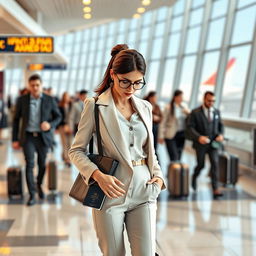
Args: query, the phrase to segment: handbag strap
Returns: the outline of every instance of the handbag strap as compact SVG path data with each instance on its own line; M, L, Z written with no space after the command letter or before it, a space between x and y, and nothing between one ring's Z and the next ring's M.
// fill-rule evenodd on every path
M95 98L94 96L95 102L94 115L95 119L96 133L98 149L99 156L100 155L104 156L103 155L103 149L101 139L100 129L99 122L99 107L96 103L98 99L97 95ZM89 148L89 153L92 154L93 152L93 136L90 141Z

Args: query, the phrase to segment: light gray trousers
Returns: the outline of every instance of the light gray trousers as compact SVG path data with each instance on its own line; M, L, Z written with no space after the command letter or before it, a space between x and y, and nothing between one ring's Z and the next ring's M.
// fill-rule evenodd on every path
M156 200L161 190L157 184L146 184L150 177L150 175L147 166L139 166L134 169L132 181L128 190L124 204L115 204L113 200L107 199L102 210L100 211L93 209L93 217L94 225L99 242L99 246L103 255L106 256L125 256L124 233L125 228L126 228L131 249L132 255L135 256L155 256L156 248L155 244L156 224L156 208L157 210Z
M126 228L127 232L132 254L134 256L154 256L156 251L155 244L156 222L156 203L152 202L146 202L124 212L124 207L112 207L106 212L94 210L93 212L94 224L97 236L99 240L99 246L104 256L125 256L124 235L124 225Z

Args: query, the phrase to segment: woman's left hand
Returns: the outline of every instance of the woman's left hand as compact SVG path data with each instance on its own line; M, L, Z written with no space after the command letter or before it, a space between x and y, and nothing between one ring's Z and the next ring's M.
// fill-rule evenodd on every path
M163 185L163 180L159 177L153 177L152 179L147 182L147 184L151 184L155 182L160 186L161 189Z

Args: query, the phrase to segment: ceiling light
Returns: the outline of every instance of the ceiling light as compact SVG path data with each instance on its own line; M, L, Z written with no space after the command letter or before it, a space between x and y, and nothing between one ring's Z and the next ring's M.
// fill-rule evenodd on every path
M144 13L145 12L145 8L143 7L141 7L137 9L137 12L140 13Z
M84 18L87 19L91 19L92 15L90 13L86 13L85 15L84 13Z
M91 0L83 0L83 4L87 5L91 4Z
M151 4L151 0L142 0L142 5L147 6Z
M133 15L133 18L140 18L141 16L141 15L137 13Z
M91 7L84 7L83 10L86 14L87 13L91 12Z

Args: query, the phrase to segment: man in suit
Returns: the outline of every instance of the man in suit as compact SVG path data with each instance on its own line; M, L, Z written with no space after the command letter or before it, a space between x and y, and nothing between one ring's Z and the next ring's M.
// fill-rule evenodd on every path
M42 185L45 172L46 160L47 153L49 148L52 147L53 141L53 130L61 120L61 115L55 101L52 97L42 93L42 81L40 75L34 74L28 80L29 93L18 98L13 122L12 145L14 149L23 148L26 164L26 178L28 189L30 196L27 205L30 206L35 204L35 195L36 189L33 172L34 164L34 154L37 153L38 164L37 187L38 194L40 199L44 199L44 193L41 186Z
M196 152L197 162L192 179L192 187L196 192L197 186L197 178L204 167L205 161L205 155L208 154L209 156L211 167L211 176L212 182L213 196L215 199L223 195L218 188L218 180L217 176L218 172L218 144L223 141L223 126L220 115L220 111L214 108L215 96L213 92L207 91L204 95L204 100L203 105L193 110L188 120L187 127L188 131L193 142L193 147Z
M81 90L79 93L79 100L73 104L72 108L71 109L69 121L69 126L72 130L73 134L75 135L78 129L78 124L80 120L80 118L83 108L85 99L87 98L87 93L89 93L85 90Z

